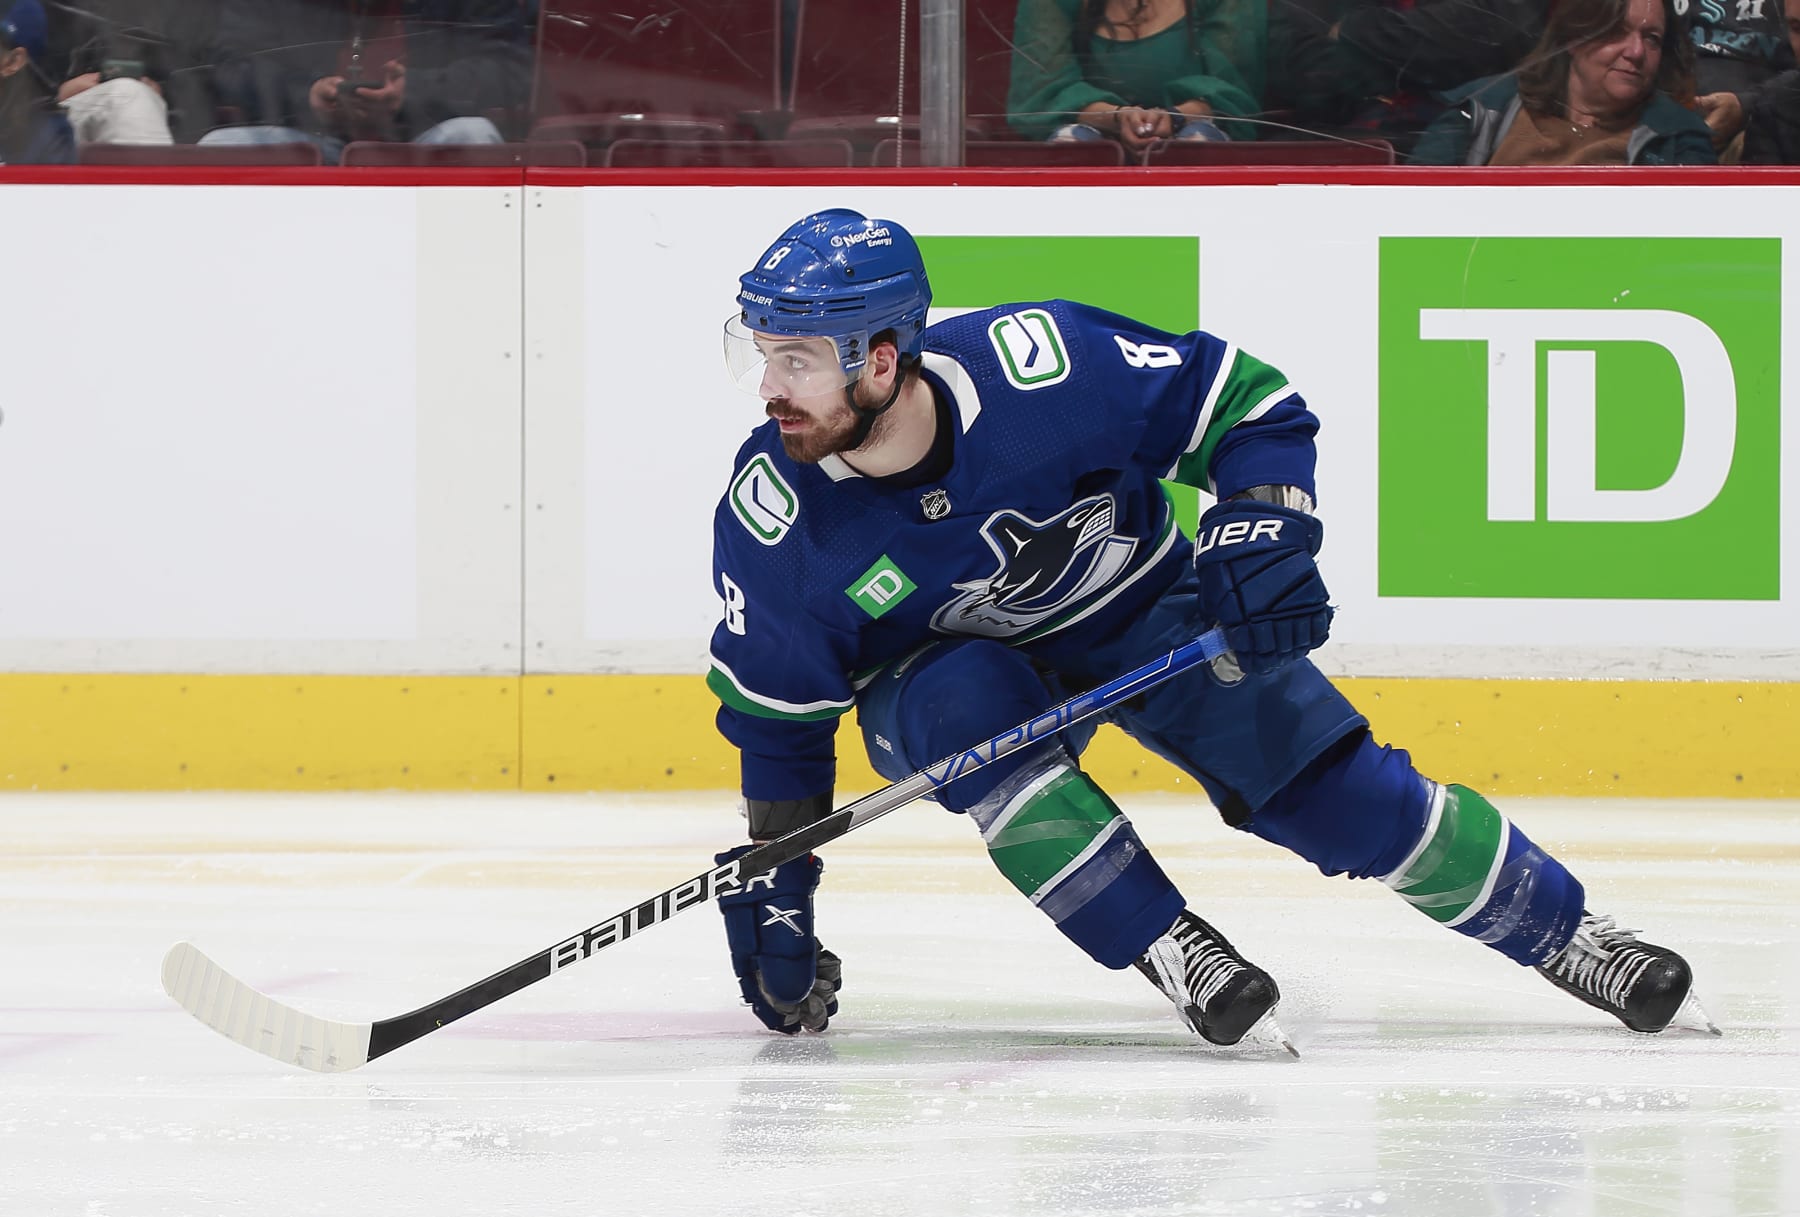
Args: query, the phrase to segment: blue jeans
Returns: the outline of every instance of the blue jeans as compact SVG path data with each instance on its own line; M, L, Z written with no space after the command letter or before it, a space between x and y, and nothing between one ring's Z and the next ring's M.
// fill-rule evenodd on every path
M325 163L335 165L340 162L346 141L338 137L308 133L296 128L277 125L248 125L216 128L208 132L197 141L200 145L221 146L237 146L291 143L311 143L317 146ZM412 142L418 144L491 144L504 142L504 137L492 121L484 117L467 116L449 119L435 125L418 135Z
M1211 120L1202 118L1186 118L1170 138L1179 141L1229 141L1231 137ZM1095 127L1084 123L1071 123L1058 128L1049 138L1047 142L1082 142L1104 140L1115 138Z

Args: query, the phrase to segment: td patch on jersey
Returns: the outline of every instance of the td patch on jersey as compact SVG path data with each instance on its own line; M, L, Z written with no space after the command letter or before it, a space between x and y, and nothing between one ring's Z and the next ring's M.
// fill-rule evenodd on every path
M783 539L797 518L799 507L797 495L782 477L766 454L758 453L744 467L733 480L727 495L733 511L748 532L763 545L774 546Z
M1032 308L1002 315L990 323L987 334L999 358L1000 366L1008 382L1016 388L1027 391L1052 386L1066 379L1071 369L1066 346L1054 319L1046 310Z

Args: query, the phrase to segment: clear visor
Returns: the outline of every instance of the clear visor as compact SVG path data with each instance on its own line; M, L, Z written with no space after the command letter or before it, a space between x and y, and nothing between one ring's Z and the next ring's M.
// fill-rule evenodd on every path
M736 313L725 322L723 335L724 355L728 373L738 388L765 401L783 398L804 398L835 392L854 380L841 366L833 340L823 337L804 338L752 332Z

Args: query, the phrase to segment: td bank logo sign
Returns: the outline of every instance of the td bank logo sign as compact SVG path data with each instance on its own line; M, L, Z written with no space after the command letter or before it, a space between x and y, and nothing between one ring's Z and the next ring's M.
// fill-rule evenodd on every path
M1381 249L1379 592L1391 596L1770 600L1779 598L1779 242L1754 239L1389 238Z
M1689 314L1656 310L1486 309L1421 309L1419 338L1430 341L1463 340L1486 343L1488 360L1486 461L1487 519L1494 522L1538 520L1538 403L1541 378L1544 420L1543 518L1566 521L1669 521L1694 515L1713 502L1724 488L1735 452L1737 396L1731 361L1718 334ZM1635 489L1597 487L1598 349L1604 343L1643 343L1672 357L1678 375L1681 406L1679 455L1667 481L1658 486ZM1540 343L1546 352L1541 375L1536 358Z

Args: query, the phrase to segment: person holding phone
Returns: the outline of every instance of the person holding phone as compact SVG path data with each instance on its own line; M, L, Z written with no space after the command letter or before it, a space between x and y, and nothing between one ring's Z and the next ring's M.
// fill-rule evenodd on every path
M510 0L346 0L323 4L286 0L225 0L220 18L218 82L222 101L245 120L207 132L201 144L316 143L326 163L337 163L347 141L384 140L424 143L497 143L506 138L490 113L521 110L529 89L529 46L522 7Z
M79 14L65 14L65 37L71 49L66 64L59 64L56 100L66 114L80 144L168 145L174 143L168 91L172 62L181 62L178 34L192 24L153 0L89 0Z

